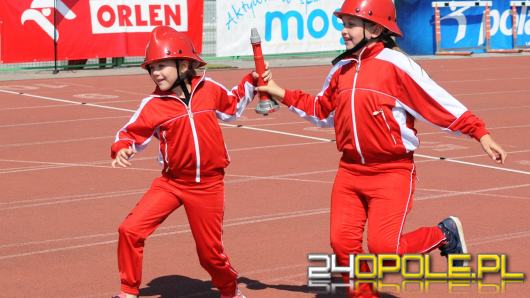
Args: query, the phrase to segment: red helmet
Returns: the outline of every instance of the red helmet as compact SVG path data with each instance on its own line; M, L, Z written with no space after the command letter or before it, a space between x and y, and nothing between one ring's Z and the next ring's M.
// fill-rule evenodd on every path
M401 38L403 35L397 24L396 17L396 12L393 0L345 0L340 10L335 12L334 15L340 18L343 15L348 15L358 17L378 24L387 29L395 35Z
M151 36L146 48L146 52L144 61L141 66L142 68L146 69L148 65L154 62L166 59L185 59L192 60L194 68L206 65L206 63L198 54L192 42L186 34L178 31L168 26L159 26L152 30Z

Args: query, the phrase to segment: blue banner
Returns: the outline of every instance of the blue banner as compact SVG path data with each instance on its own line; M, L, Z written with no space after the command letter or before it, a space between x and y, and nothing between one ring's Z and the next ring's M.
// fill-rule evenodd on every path
M410 54L423 55L434 54L436 49L435 37L434 12L431 1L419 0L395 0L398 14L398 23L404 34L403 38L398 39L399 46ZM449 50L463 48L470 48L474 52L484 52L485 40L484 7L440 7L441 27L441 47ZM511 6L508 0L494 0L490 12L491 40L490 38L490 49L513 49ZM517 28L517 47L530 46L530 9L525 6L517 8L518 23Z

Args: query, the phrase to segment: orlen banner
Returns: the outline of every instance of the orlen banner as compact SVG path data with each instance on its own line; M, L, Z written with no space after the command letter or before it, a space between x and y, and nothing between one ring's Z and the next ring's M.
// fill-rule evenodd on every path
M2 0L0 4L0 34L1 42L0 62L6 63L13 62L46 61L54 60L54 38L57 42L57 60L106 57L145 56L145 47L152 29L160 25L168 25L180 31L187 32L193 40L197 49L201 52L203 19L203 1L187 0Z
M400 47L410 54L433 54L435 50L434 15L434 11L431 5L431 1L417 0L401 0L396 2L398 14L398 23L404 33L404 38L398 40ZM484 7L440 7L442 48L446 49L471 48L483 48L485 44L484 19ZM514 48L512 37L512 22L510 0L494 0L490 11L491 33L491 49L510 49ZM527 6L517 7L517 47L530 46L530 10ZM483 49L477 49L473 51L482 53Z
M252 26L257 28L261 36L263 50L264 54L324 51L344 49L344 45L341 37L342 23L332 13L341 7L343 0L261 0L244 1L238 0L224 0L216 2L217 24L217 45L216 52L217 56L229 56L250 55L252 51L249 39Z

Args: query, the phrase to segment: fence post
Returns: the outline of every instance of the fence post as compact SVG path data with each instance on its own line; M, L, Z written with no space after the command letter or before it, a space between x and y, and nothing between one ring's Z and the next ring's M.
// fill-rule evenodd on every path
M56 25L57 18L56 14L57 6L57 0L54 0L53 18L54 36L53 40L54 46L54 69L53 74L58 74L59 72L58 68L57 67L57 23Z

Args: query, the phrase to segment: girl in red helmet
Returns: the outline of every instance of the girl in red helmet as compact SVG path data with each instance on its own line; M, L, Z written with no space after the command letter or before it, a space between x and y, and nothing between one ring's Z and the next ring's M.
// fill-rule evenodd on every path
M195 242L201 266L211 275L213 285L219 289L222 297L244 297L239 291L237 285L237 273L230 263L222 242L222 225L224 210L224 169L229 163L229 158L217 119L228 121L238 118L254 96L257 74L247 74L239 85L230 90L204 75L196 75L196 69L206 64L197 53L190 39L184 34L166 26L160 26L153 30L147 47L145 60L142 65L149 73L156 86L154 92L143 100L137 110L126 125L120 129L111 148L112 167L131 167L131 158L147 146L153 137L159 140L159 160L163 167L161 176L155 179L148 190L119 227L118 264L121 280L121 298L138 296L141 281L143 252L145 239L177 208L184 206Z
M394 50L395 44L391 36L403 36L396 22L395 8L392 0L346 0L335 14L345 25L341 33L348 51L336 58L320 93L316 97L299 90L285 90L271 80L268 85L257 89L269 93L276 99L282 101L289 109L318 126L335 128L337 148L343 153L332 191L331 206L331 244L341 266L349 264L348 254L362 254L362 242L365 226L368 221L368 248L371 253L426 253L439 247L443 255L467 252L461 222L454 216L441 221L438 226L423 227L403 235L405 220L411 208L416 181L416 172L412 154L419 144L414 126L415 118L431 123L447 131L464 133L479 141L485 152L498 163L504 163L507 153L491 138L482 121L431 79L420 66L402 52Z

